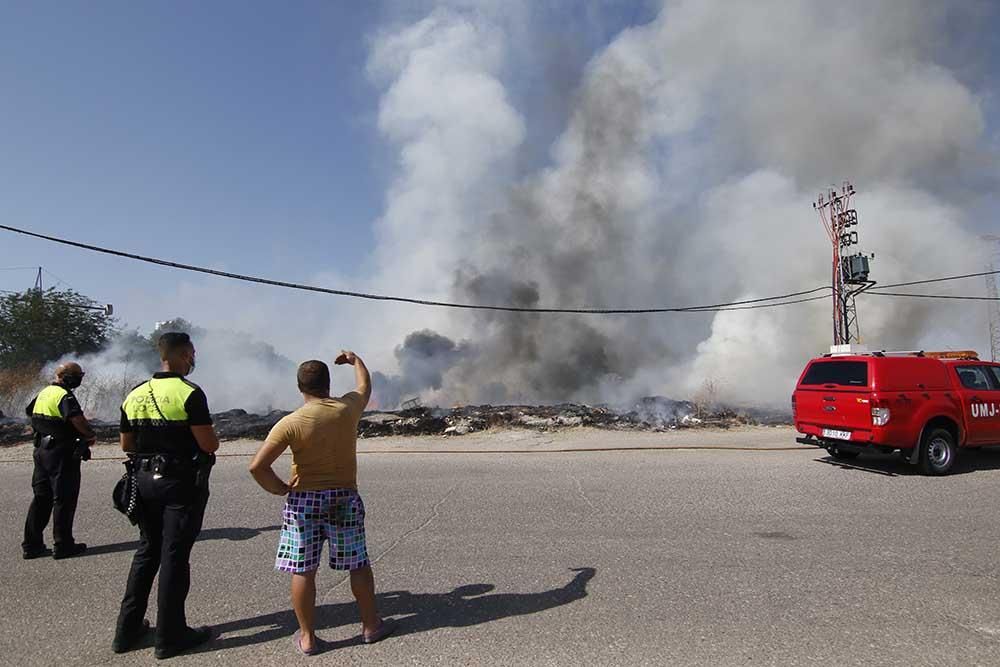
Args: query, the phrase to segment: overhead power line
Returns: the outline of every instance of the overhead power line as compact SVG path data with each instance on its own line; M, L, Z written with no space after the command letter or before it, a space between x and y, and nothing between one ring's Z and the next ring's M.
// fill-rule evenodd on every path
M865 295L910 298L919 298L949 300L989 301L1000 301L1000 298L984 296L951 295L929 294L897 293L893 292L866 292Z
M951 281L982 277L1000 274L1000 270L993 270L976 273L920 280L875 286L865 292L870 293L876 291L883 291L889 289Z
M829 290L827 286L775 296L714 304L682 307L664 307L632 309L572 308L550 308L505 306L437 301L333 289L223 271L150 257L38 233L6 225L0 225L0 229L15 233L81 249L163 266L243 281L292 289L371 300L396 302L459 309L535 313L596 314L640 314L696 312L714 312L755 305L759 307L773 307L800 302L787 300Z
M810 302L829 298L826 294L819 296L808 296L821 292L829 292L830 286L820 286L812 289L759 298L711 304L679 307L625 308L565 308L523 307L439 301L335 289L223 271L141 255L38 233L6 225L0 225L1 230L95 252L161 266L253 283L311 292L371 300L470 310L555 314L638 314L720 312L769 308ZM877 287L872 289L884 290L889 288L948 281L997 274L1000 270L957 276L952 276ZM899 297L949 298L987 301L987 297L967 297L905 294L870 291L866 294Z

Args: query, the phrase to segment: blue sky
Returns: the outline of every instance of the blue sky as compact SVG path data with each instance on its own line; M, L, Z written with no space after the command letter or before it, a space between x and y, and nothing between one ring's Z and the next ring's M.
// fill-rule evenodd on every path
M0 218L26 227L175 259L302 279L324 263L349 264L371 242L369 221L378 214L385 178L373 125L378 98L364 77L365 36L375 18L367 3L355 3L351 12L338 11L336 3L279 4L209 3L37 3L5 4L0 26L0 89L5 100L0 111ZM83 291L105 300L116 296L106 281L109 270L126 281L153 284L164 276L149 269L6 236L0 241L0 266L41 263ZM0 277L5 288L22 287L26 276Z

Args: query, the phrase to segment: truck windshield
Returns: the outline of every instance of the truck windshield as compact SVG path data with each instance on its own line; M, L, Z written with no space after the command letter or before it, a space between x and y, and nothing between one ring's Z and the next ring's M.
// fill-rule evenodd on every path
M830 384L848 386L868 386L868 364L863 361L819 361L811 364L802 380L800 385L825 385Z

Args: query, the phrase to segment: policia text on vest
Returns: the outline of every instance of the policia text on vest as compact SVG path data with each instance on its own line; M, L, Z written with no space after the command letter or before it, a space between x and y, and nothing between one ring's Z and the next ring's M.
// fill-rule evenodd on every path
M43 389L27 406L26 413L31 419L35 442L32 482L33 496L26 519L22 544L23 558L32 559L51 554L57 559L81 555L87 546L74 540L73 524L79 496L81 476L80 471L81 460L89 459L89 446L95 441L94 434L72 390L81 384L84 374L82 369L74 363L60 365L56 372L56 382ZM53 521L53 536L54 548L51 553L45 545L43 535L51 517Z

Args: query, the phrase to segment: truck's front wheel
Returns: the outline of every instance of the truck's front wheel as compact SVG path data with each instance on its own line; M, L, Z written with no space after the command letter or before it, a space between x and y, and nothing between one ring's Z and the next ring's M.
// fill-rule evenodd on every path
M950 471L954 463L957 453L955 439L951 432L942 428L935 428L925 434L920 446L920 464L923 471L929 475L944 475Z

